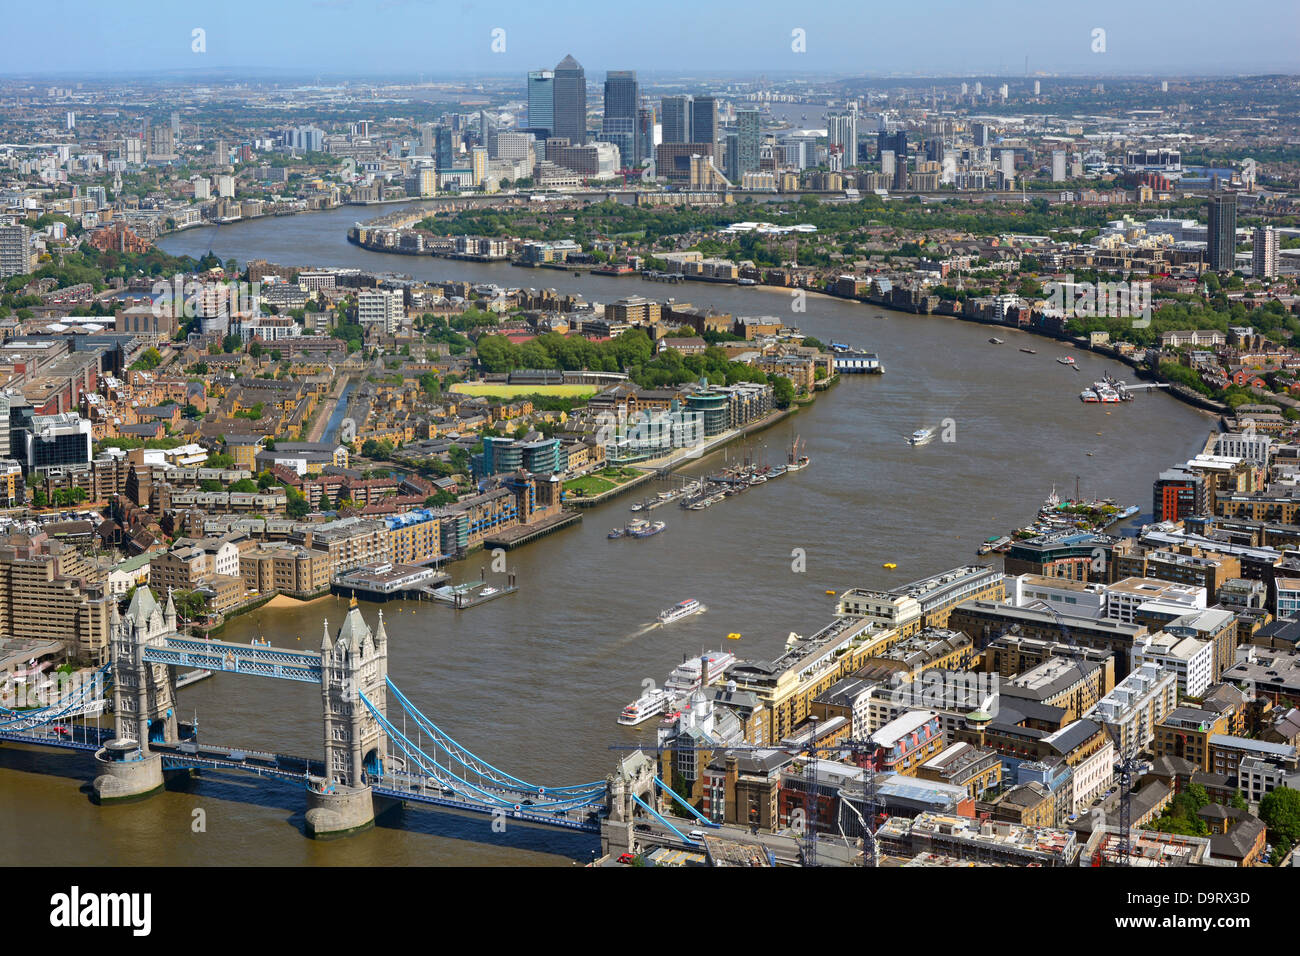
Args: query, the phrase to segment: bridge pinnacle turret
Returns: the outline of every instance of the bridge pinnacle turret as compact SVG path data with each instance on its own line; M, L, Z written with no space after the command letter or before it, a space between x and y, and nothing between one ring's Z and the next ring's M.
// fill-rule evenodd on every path
M377 650L382 650L386 647L387 639L382 610L379 610L378 623L373 636Z
M332 650L332 641L330 635L328 623L328 619L324 619L324 624L322 641L320 647L322 653L327 653Z

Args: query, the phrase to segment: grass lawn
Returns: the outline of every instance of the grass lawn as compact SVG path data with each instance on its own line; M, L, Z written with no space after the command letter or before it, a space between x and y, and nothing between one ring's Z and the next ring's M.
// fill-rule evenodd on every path
M595 497L639 476L642 472L636 469L623 467L625 468L607 468L586 476L565 482L564 489L570 496L586 498Z
M493 383L457 383L451 386L451 392L506 399L535 394L563 398L578 398L590 396L598 390L598 386L573 384L557 385L513 385Z
M564 483L564 489L567 494L573 497L588 498L597 496L615 488L616 484L593 475L589 475L580 478L571 480Z

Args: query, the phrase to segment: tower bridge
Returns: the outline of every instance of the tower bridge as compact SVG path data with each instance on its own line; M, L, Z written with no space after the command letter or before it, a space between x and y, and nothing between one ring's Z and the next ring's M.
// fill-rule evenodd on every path
M206 769L243 772L269 780L300 782L305 792L307 831L316 838L337 837L373 826L376 797L420 805L494 815L532 824L602 834L602 843L617 848L627 843L636 800L653 792L649 761L625 758L608 778L579 784L552 786L524 780L496 767L450 737L406 697L388 675L387 636L381 612L373 630L354 601L334 634L325 621L319 651L287 650L258 642L248 645L192 637L178 632L176 610L170 595L162 606L148 588L139 588L125 613L112 612L109 663L74 691L50 705L23 710L0 709L0 740L95 754L94 798L98 804L144 799L162 790L168 775ZM199 743L195 727L177 721L175 669L198 668L251 677L312 683L321 689L323 755L311 757ZM110 730L77 719L110 690L114 714Z

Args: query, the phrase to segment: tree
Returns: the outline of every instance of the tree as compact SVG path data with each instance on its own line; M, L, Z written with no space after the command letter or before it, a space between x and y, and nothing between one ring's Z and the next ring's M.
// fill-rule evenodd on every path
M775 408L786 409L793 403L795 392L793 384L789 378L773 374L770 379L773 389Z
M243 343L241 337L235 334L228 334L223 338L221 346L222 350L226 353L232 353L241 348Z
M453 494L445 489L441 489L434 494L427 497L424 503L425 507L439 507L457 502L457 497Z
M1280 844L1284 841L1290 846L1294 846L1300 839L1300 791L1285 787L1280 787L1264 796L1259 805L1259 816L1267 826L1275 844Z
M470 453L463 447L459 445L454 445L447 452L448 458L452 466L460 473L467 473L470 469Z
M161 355L157 349L153 347L148 347L132 365L132 369L141 370L151 370L157 367L161 363L162 359Z
M48 497L45 491L37 489L32 496L32 508L41 509L48 507Z
M390 442L373 439L367 439L362 446L362 453L363 457L375 459L384 459L391 455L394 449Z
M75 487L64 489L56 489L54 493L54 502L56 506L63 507L67 507L75 505L85 501L88 495L85 489L80 487Z
M189 620L200 619L207 616L207 600L205 596L195 591L187 590L179 590L172 593L173 602L179 615Z
M292 487L286 486L287 505L286 512L289 518L303 518L309 511L309 505L303 493Z

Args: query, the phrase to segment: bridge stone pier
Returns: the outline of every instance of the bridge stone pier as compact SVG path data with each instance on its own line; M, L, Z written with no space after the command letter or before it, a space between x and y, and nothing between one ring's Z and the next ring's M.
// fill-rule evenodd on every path
M160 606L148 588L138 588L124 617L113 607L110 623L110 658L113 670L113 699L116 736L95 754L99 774L92 783L96 801L104 804L142 798L163 789L164 779L161 754L151 752L150 742L174 744L178 739L175 706L175 686L169 666L144 662L145 647L162 645L163 637L176 631L176 609L169 593L165 608Z
M321 690L323 706L325 773L308 781L307 830L315 838L339 837L365 829L374 824L374 803L370 782L383 774L387 756L387 737L378 721L361 700L362 693L382 713L386 713L387 639L381 612L376 630L372 632L354 600L335 638L331 639L327 620L321 645Z
M607 802L606 813L601 825L602 855L617 855L634 851L636 807L633 796L649 802L654 799L654 780L657 768L653 757L639 750L622 759L616 769L606 780Z

